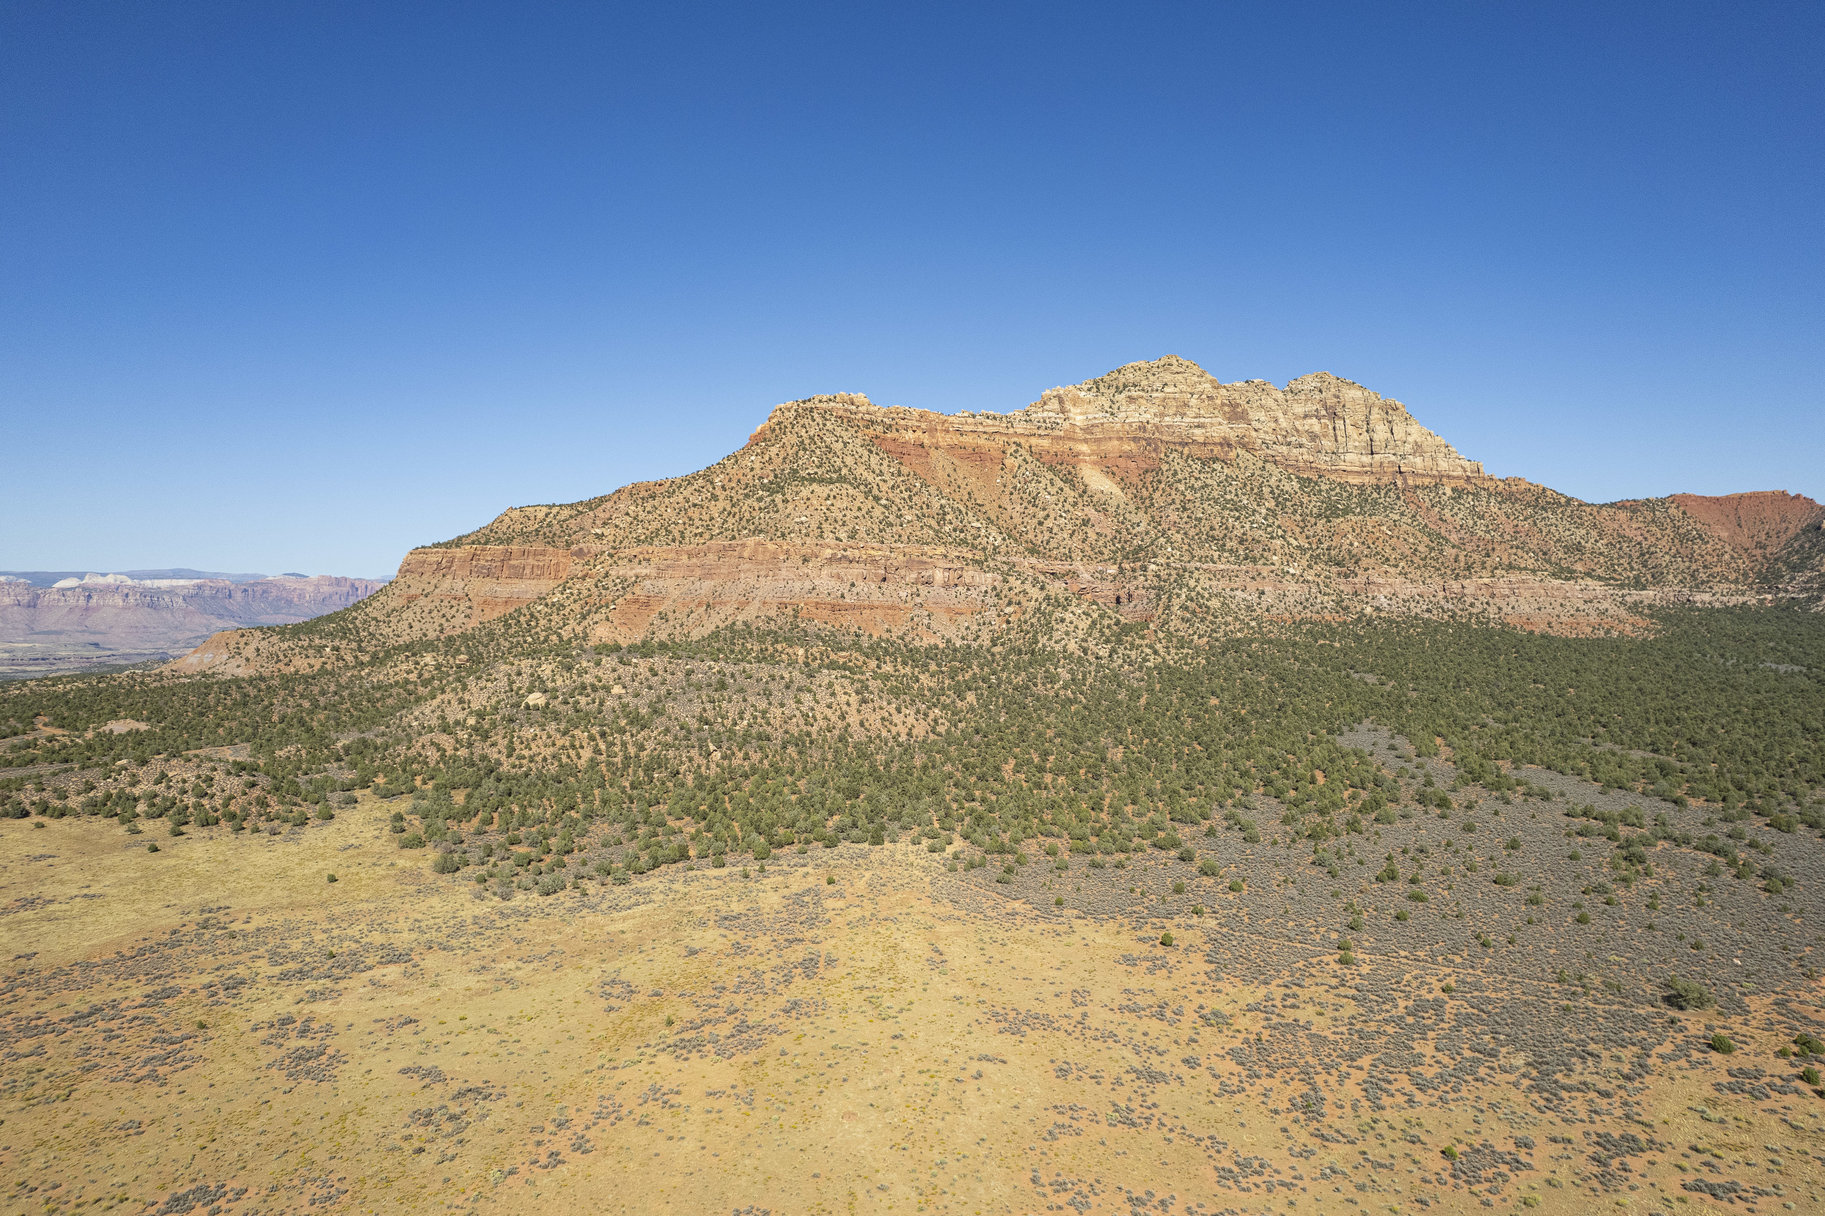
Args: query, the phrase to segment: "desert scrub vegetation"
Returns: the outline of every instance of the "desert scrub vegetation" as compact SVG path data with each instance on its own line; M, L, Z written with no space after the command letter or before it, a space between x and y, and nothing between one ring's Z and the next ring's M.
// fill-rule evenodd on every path
M1312 864L1334 877L1376 828L1411 813L1453 817L1460 837L1445 847L1473 875L1505 846L1462 806L1472 787L1529 805L1548 793L1513 770L1530 763L1675 803L1703 802L1719 831L1676 831L1665 817L1562 806L1575 845L1602 846L1619 879L1651 875L1656 845L1697 849L1776 896L1791 882L1760 840L1733 829L1754 816L1784 834L1825 826L1824 619L1767 609L1669 613L1655 638L1552 638L1481 625L1434 622L1271 626L1207 647L1124 622L1104 622L1089 649L1059 650L1047 623L988 642L913 642L810 626L732 625L698 638L582 645L535 604L449 638L374 646L343 665L297 674L205 679L139 672L0 685L0 720L33 726L0 743L0 814L114 817L129 831L151 818L175 828L282 831L330 818L362 790L386 799L400 847L427 849L437 869L501 892L614 881L685 861L766 860L775 850L907 840L1009 874L1032 858L1084 857L1093 866L1150 849L1176 854L1213 879L1222 867L1187 841L1232 833L1259 843L1258 798L1280 806L1275 838L1309 844ZM1407 736L1421 756L1449 754L1458 776L1449 788L1337 741L1362 720ZM333 643L346 624L327 618L292 629ZM1404 872L1389 854L1374 879L1396 883ZM1407 898L1417 905L1432 898L1416 870ZM1491 864L1498 886L1517 878Z

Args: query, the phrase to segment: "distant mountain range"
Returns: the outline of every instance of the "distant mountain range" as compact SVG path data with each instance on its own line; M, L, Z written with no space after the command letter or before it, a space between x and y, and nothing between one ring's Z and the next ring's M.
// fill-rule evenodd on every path
M176 568L103 573L88 571L0 571L0 678L52 674L100 665L152 661L183 652L217 631L250 626L295 623L349 606L383 586L384 581L326 576L231 574Z
M819 396L778 406L742 449L705 470L570 504L512 508L478 531L408 553L392 583L339 619L342 631L375 646L455 634L534 602L542 625L593 643L700 634L735 621L796 620L922 640L981 635L1013 624L1034 592L1196 637L1213 636L1250 619L1328 619L1355 614L1471 617L1556 633L1639 632L1656 605L1786 599L1818 604L1825 589L1825 508L1805 497L1770 490L1718 497L1685 495L1593 505L1521 479L1492 477L1392 400L1325 372L1278 387L1260 380L1224 384L1190 361L1170 356L1048 392L1021 411L945 414L876 405L858 394ZM178 664L178 670L316 669L325 657L280 634L218 637Z

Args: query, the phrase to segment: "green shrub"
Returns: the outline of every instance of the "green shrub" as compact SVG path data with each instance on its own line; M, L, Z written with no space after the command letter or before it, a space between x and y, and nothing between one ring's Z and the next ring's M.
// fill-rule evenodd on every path
M1711 1008L1715 1003L1714 997L1703 985L1695 981L1683 979L1675 975L1668 978L1666 984L1668 991L1664 999L1666 1003L1677 1009L1684 1010L1699 1010Z
M1208 877L1215 877L1221 872L1221 866L1215 859L1207 858L1200 861L1198 865L1198 871L1201 876Z
M1714 1052L1726 1055L1735 1053L1736 1045L1725 1034L1718 1032L1713 1035L1709 1045Z
M1171 947L1176 943L1173 935L1170 931L1162 933L1159 941L1162 946Z
M432 867L435 873L442 874L454 873L461 868L461 863L456 853L439 853L434 860Z

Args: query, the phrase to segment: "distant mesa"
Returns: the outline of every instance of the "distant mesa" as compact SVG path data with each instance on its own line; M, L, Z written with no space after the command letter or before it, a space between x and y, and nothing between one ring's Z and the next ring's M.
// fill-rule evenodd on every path
M24 571L0 572L0 679L49 674L98 666L161 660L182 653L218 631L245 627L296 623L350 606L384 585L384 580L224 573L178 568L116 572Z

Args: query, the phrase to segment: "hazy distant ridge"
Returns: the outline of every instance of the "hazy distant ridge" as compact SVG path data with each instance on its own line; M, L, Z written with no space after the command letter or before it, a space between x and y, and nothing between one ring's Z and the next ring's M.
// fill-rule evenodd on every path
M216 580L238 583L258 581L270 577L262 573L228 573L179 568L108 571L92 567L84 570L44 571L0 571L0 579L23 581L33 586L48 587L67 579L82 579L90 575L115 573L137 581L164 580ZM303 577L289 574L280 577Z

